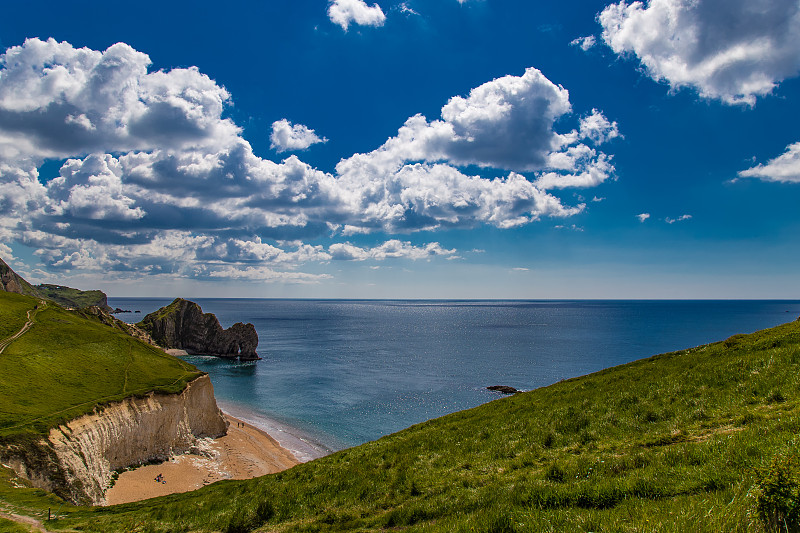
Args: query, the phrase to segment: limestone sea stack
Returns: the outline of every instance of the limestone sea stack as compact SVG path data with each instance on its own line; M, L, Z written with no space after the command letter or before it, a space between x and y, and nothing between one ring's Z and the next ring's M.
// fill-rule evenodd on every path
M181 349L191 354L211 355L228 358L239 358L243 360L251 360L260 359L255 350L258 344L258 336L253 324L236 323L227 329L223 329L215 315L211 313L203 313L201 308L197 303L177 297L171 304L145 316L137 326L149 333L155 343L166 349Z

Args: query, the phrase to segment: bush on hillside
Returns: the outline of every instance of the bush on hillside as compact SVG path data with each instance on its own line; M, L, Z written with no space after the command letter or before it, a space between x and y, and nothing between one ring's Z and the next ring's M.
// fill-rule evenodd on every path
M756 504L757 515L762 521L766 529L771 532L784 532L791 533L800 532L800 462L795 455L782 456L777 454L771 461L768 467L758 472L754 493Z

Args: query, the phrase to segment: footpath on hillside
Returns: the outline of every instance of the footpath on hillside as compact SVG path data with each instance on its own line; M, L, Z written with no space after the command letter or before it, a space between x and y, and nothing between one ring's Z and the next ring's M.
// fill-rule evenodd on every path
M35 315L41 310L47 308L47 303L40 300L39 304L32 309L27 311L27 321L19 331L13 335L1 341L0 342L0 354L2 354L6 348L6 347L19 338L29 330L35 322Z

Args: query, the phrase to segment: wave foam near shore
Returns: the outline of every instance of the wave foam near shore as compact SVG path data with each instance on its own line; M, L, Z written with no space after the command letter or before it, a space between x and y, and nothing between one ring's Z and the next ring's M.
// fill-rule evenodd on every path
M291 453L299 462L306 462L326 456L336 451L319 442L311 436L299 429L280 422L241 406L217 400L217 404L224 413L250 424L264 432L277 441L279 445Z

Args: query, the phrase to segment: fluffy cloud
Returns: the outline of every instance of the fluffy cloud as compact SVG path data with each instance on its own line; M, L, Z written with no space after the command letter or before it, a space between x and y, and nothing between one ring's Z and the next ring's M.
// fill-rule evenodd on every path
M570 42L570 45L579 47L585 52L593 48L596 44L596 37L592 35L581 37L575 39Z
M0 242L0 257L6 262L12 261L16 259L13 254L12 248L7 245Z
M21 221L30 216L39 212L47 189L38 181L38 172L35 166L29 162L12 163L4 161L0 157L0 219L8 219Z
M128 221L142 218L146 214L141 207L132 207L135 201L123 193L122 177L122 167L117 159L110 155L93 155L83 160L70 159L62 166L59 177L52 180L47 184L48 195L52 201L48 205L50 215L110 221L124 220Z
M375 26L381 26L384 24L386 17L379 5L375 4L371 6L367 5L363 0L331 0L328 9L328 16L332 22L341 26L343 30L347 31L350 24L353 23L360 25Z
M487 224L506 229L547 217L568 217L583 211L584 204L568 206L547 190L598 185L614 174L610 158L597 147L619 135L618 127L597 110L574 120L567 90L552 83L536 69L493 80L449 101L441 110L441 119L430 121L420 115L409 118L396 134L376 150L342 159L333 173L315 169L293 155L278 163L255 155L237 126L223 116L229 93L195 68L148 72L148 56L120 43L102 52L32 38L0 58L0 237L30 246L51 269L135 272L163 276L214 276L230 267L247 270L246 279L280 279L309 281L293 271L301 264L347 258L356 259L458 257L437 243L419 246L393 239L371 250L347 243L307 246L302 241L379 232L404 233L443 228L467 228ZM313 138L322 141L311 129L282 120L273 127L273 144L281 148L299 149ZM45 158L66 159L57 178L43 184L37 170ZM470 165L500 169L501 177L487 178L457 168ZM557 132L555 127L573 118L575 127ZM289 248L279 243L299 241Z
M760 164L756 166L738 173L739 177L758 178L766 181L792 183L800 183L800 142L787 146L785 153L769 161L766 165Z
M195 68L148 73L149 57L125 44L118 43L101 52L85 48L75 49L69 43L28 39L23 45L9 48L0 61L3 68L0 72L0 158L8 160L29 158L37 162L45 158L59 159L97 152L125 152L134 150L171 149L191 149L224 144L238 137L239 129L229 120L221 118L224 104L229 100L229 93Z
M278 152L290 151L305 150L314 144L327 142L326 138L321 138L316 134L314 130L302 125L293 125L286 119L282 119L272 124L272 132L270 136L271 143L271 147Z
M639 219L639 221L643 223L644 222L651 217L649 213L642 213L635 216Z
M330 246L329 251L331 258L335 260L350 260L361 261L369 259L379 261L391 258L396 259L409 259L413 260L426 259L437 256L453 257L456 253L456 249L445 249L437 241L423 246L415 246L411 243L394 239L388 241L377 247L371 248L363 248L347 243L337 243Z
M757 96L768 95L780 81L797 75L800 70L800 4L795 0L649 0L647 5L639 1L629 4L624 1L609 6L600 13L599 20L603 27L603 40L618 54L635 54L653 79L668 82L672 88L695 87L703 97L718 99L730 104L742 103L753 105Z
M571 113L568 90L554 84L535 68L528 68L523 76L506 76L486 83L472 90L468 97L454 96L441 110L441 119L430 122L420 114L409 118L394 137L372 152L355 155L340 162L336 168L338 174L347 180L350 176L369 177L376 180L399 173L408 162L445 163L458 166L473 165L518 171L546 171L546 176L538 181L540 189L596 185L609 178L614 170L608 157L581 141L599 144L619 135L616 123L611 122L597 110L581 121L580 129L559 134L554 128L556 121Z

